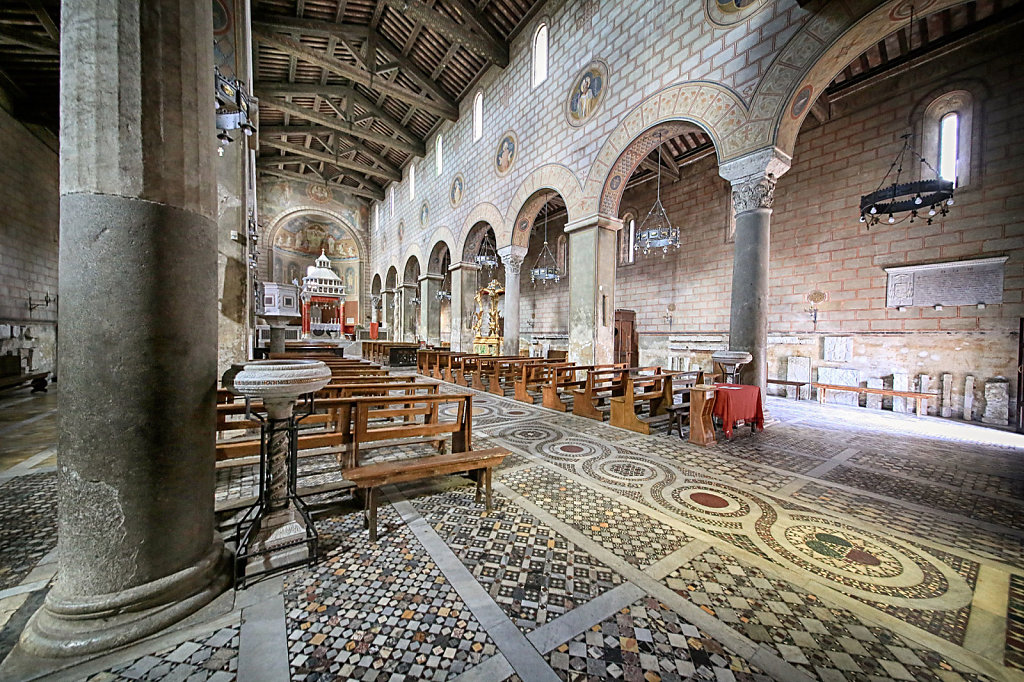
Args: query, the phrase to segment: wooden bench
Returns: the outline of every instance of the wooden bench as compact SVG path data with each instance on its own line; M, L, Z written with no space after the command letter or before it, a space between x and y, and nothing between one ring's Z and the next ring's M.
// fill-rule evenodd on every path
M534 396L530 394L530 390L543 391L543 387L552 381L554 373L558 368L567 367L571 364L560 360L552 360L541 363L525 363L521 364L514 382L514 398L518 401L535 404Z
M796 387L796 400L801 400L801 389L806 386L810 390L811 381L798 381L767 378L767 384L779 385Z
M908 391L899 391L888 389L884 389L825 384L816 382L811 385L818 390L818 400L821 405L825 403L827 391L842 391L894 397L910 398L916 400L916 414L920 417L925 415L928 400L938 397L934 394Z
M476 504L481 501L481 487L485 488L485 511L490 512L492 508L492 470L499 465L510 452L503 448L492 448L483 450L448 453L366 465L344 470L344 476L358 488L366 490L365 526L369 529L370 541L377 542L377 522L378 488L383 485L415 481L445 475L464 473L472 474L476 481Z
M695 385L698 373L666 372L656 367L653 374L629 373L625 374L622 395L611 397L611 425L647 435L651 433L650 422L653 418L666 414L668 406L672 404L676 393L687 393L690 386ZM637 413L637 405L643 403L648 403L647 419L641 418ZM674 377L680 376L678 388L674 384Z
M19 387L30 382L32 389L31 393L42 392L47 392L47 378L50 372L46 372L40 372L24 374L13 374L4 376L0 376L0 391L12 389Z
M638 373L646 371L661 372L661 367L621 367L610 369L592 370L588 371L583 388L574 390L573 413L578 416L583 416L600 421L604 421L604 413L597 408L603 403L604 399L623 395L625 377L631 372Z
M578 388L584 387L586 383L586 378L578 379L580 372L598 371L606 369L621 369L626 367L625 363L615 364L581 365L555 365L553 371L548 373L549 380L542 386L542 406L562 412L566 412L568 407L559 394L570 393Z

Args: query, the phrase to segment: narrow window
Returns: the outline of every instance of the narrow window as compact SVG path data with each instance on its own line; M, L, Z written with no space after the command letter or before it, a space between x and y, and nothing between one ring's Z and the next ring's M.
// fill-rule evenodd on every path
M374 213L374 226L375 230L379 230L380 225L379 206L381 205L377 201L374 205L375 210Z
M435 161L436 175L441 176L443 169L443 139L442 135L438 134L435 143Z
M946 180L956 182L957 178L957 162L959 142L959 115L955 112L950 112L941 118L939 136L939 175Z
M394 195L395 193L394 186L392 186L389 197L389 209L390 217L393 218L394 216Z
M415 166L410 163L409 170L409 181L410 199L415 199Z
M538 28L535 34L533 46L533 86L535 87L543 82L547 78L548 64L548 28L546 24L542 23Z
M629 242L628 244L627 263L631 264L635 262L636 230L636 224L635 219L631 217L628 226L628 238Z
M483 122L482 118L483 114L483 95L482 91L478 91L474 97L473 110L473 127L474 141L478 140L482 137L483 127Z

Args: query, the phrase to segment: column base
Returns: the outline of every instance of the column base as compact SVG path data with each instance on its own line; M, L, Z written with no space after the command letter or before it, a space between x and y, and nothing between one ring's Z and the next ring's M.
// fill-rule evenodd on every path
M230 554L218 537L208 554L196 565L166 577L121 592L87 596L59 594L60 582L49 593L43 605L30 619L19 641L19 648L25 653L36 657L59 658L100 653L128 644L153 634L185 618L209 603L230 586Z

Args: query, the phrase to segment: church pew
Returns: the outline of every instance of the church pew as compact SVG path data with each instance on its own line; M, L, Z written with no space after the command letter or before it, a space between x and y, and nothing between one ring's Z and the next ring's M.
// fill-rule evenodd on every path
M504 392L501 386L502 361L529 360L520 355L511 355L509 356L481 356L476 359L474 376L472 387L480 390L503 396Z
M596 408L607 398L623 395L625 377L631 372L639 373L647 371L655 373L661 373L661 367L634 367L632 368L619 368L595 370L588 371L583 388L574 390L573 413L577 415L586 417L600 421L604 421L604 413Z
M674 396L678 393L687 393L689 389L696 382L697 372L665 372L657 368L654 374L626 373L623 378L623 390L621 395L610 397L611 406L610 425L644 434L650 434L650 420L666 413L666 408L673 403ZM637 415L637 406L647 402L647 420ZM678 391L674 384L675 377L679 377Z
M545 359L541 362L531 363L520 363L514 378L514 398L519 401L534 404L534 396L530 394L530 390L542 390L543 386L550 382L557 369L571 366L571 364L563 360Z
M559 394L570 393L574 390L585 386L586 378L582 379L578 378L580 372L598 371L606 369L621 369L626 367L626 363L615 363L613 364L583 365L575 365L567 364L563 366L557 366L548 376L548 381L542 385L542 406L562 412L567 412L567 405Z

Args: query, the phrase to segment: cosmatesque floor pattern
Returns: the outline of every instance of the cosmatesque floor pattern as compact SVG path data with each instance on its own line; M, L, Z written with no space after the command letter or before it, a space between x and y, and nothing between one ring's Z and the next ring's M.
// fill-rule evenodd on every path
M492 512L475 502L472 482L455 477L385 489L378 543L370 543L358 508L338 486L343 480L336 457L328 451L299 461L299 490L307 492L321 538L320 563L244 591L229 593L175 631L63 671L54 679L291 680L631 680L926 681L1024 680L1024 437L952 421L771 398L768 406L777 422L758 435L739 428L736 438L702 449L666 432L664 419L647 435L473 390L473 445L507 447L512 453L496 473ZM0 398L0 643L13 641L51 583L55 568L55 386L46 397L20 392ZM224 525L256 494L256 466L218 469L217 504ZM381 460L415 453L385 449L372 455Z

